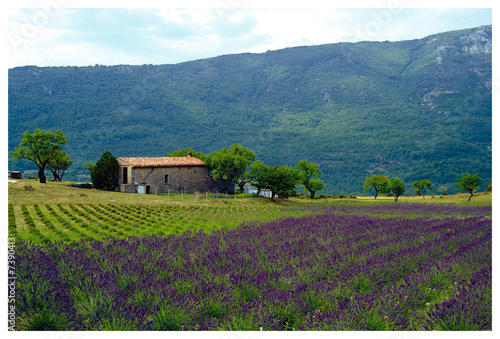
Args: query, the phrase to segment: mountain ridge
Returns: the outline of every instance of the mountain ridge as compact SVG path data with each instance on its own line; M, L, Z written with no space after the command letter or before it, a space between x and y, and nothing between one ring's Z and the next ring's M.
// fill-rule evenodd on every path
M402 177L406 184L425 178L453 192L453 182L464 172L478 172L486 181L491 179L491 25L472 29L442 33L419 39L396 42L363 42L294 47L257 54L253 53L234 54L168 65L60 67L23 66L9 70L9 151L15 148L25 130L39 128L52 130L57 128L70 137L66 151L76 160L67 175L74 180L85 179L85 169L80 165L96 158L107 148L116 156L160 156L178 149L190 147L207 153L237 142L255 151L259 159L269 164L293 165L303 159L319 163L327 193L362 193L363 178L373 173ZM9 158L9 168L26 170L31 166L25 162L12 163Z

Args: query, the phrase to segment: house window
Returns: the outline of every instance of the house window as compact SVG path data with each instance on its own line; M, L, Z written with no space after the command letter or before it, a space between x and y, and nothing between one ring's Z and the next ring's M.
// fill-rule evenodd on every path
M123 177L123 184L127 184L128 182L128 169L127 167L123 167L123 173L122 171Z
M165 174L165 182L164 180L165 184L169 184L169 175L167 174Z

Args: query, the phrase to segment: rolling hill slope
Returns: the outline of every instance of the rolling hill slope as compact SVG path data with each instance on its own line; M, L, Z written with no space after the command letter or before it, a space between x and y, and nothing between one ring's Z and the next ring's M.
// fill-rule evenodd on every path
M412 181L426 178L454 193L456 178L466 171L491 181L492 103L491 25L467 30L443 33L412 41L343 43L290 48L258 54L237 54L170 65L62 67L18 67L9 70L9 152L17 146L24 131L39 128L47 130L61 129L70 139L65 149L75 161L64 179L84 180L87 172L82 163L97 160L104 150L109 150L116 156L160 156L178 149L190 147L206 153L239 143L255 151L259 159L268 164L292 165L303 159L317 163L322 171L325 184L324 193L363 193L362 186L365 177L371 174L382 174L403 179L409 192ZM32 163L24 161L13 162L9 158L9 170L34 170Z

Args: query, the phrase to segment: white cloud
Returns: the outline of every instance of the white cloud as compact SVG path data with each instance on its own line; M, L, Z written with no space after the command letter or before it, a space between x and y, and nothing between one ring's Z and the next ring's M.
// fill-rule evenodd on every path
M478 26L482 24L491 24L491 10L415 9L392 10L383 8L367 9L323 8L278 8L256 9L229 8L239 0L232 0L217 8L151 9L129 9L89 10L69 9L49 11L46 19L37 9L13 9L9 11L8 38L16 37L21 43L9 45L9 67L28 64L47 65L80 65L133 63L137 64L152 63L172 63L233 53L248 52L262 52L288 47L363 40L398 40L418 38L448 30Z
M191 9L183 8L185 9L177 8L163 8L156 10L151 10L151 12L162 17L166 22L176 23L178 24L195 26L197 29L204 30L210 30L211 24L216 21L217 17L215 10L210 8L189 8Z
M275 49L304 44L317 44L333 42L345 34L345 27L333 24L337 22L344 22L350 15L341 10L333 9L305 9L301 10L289 9L274 9L270 10L258 10L250 11L251 15L259 22L253 32L257 34L266 34L272 37L273 42L267 46L255 47L262 49Z
M171 22L181 24L186 24L187 22L187 15L188 11L185 9L161 9L157 11L157 14L161 16L162 18L168 22Z
M233 13L229 16L228 20L232 22L240 22L244 20L245 16L246 15L242 12L244 11L238 11Z

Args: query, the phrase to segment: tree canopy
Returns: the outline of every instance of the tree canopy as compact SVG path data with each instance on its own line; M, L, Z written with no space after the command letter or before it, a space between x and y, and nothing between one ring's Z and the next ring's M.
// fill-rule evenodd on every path
M375 190L375 195L374 199L376 199L380 192L381 193L388 193L388 186L389 184L388 177L383 175L376 175L374 174L369 177L365 178L364 184L363 187L364 190L368 190L372 189Z
M55 161L62 153L62 145L66 144L68 139L59 129L53 132L36 129L32 135L29 130L23 133L23 137L19 145L15 150L16 151L10 153L13 157L14 160L25 159L32 161L39 168L38 175L40 183L46 183L45 169L51 161Z
M253 164L250 167L249 171L249 175L252 179L251 184L256 187L258 191L259 194L261 190L266 188L266 182L264 176L265 174L268 170L269 166L266 165L262 162L258 160L255 160Z
M49 162L47 166L53 174L55 181L62 181L65 171L73 164L73 160L71 160L69 155L63 150L58 150L60 151L56 151L53 157Z
M427 190L433 190L432 183L430 180L426 179L421 179L423 180L413 182L412 186L414 189L416 194L418 195L422 195L424 200L427 192Z
M484 180L479 177L477 173L472 175L471 175L464 173L461 178L457 178L458 183L457 181L456 187L460 189L462 193L467 192L470 194L468 200L469 202L472 197L474 192L479 188L479 184L484 181Z
M259 175L257 181L257 186L271 190L272 194L271 198L275 198L276 194L280 197L285 198L289 196L293 192L295 188L299 183L300 179L300 172L291 167L287 166L281 166L277 165L270 167L262 167L263 171Z
M395 197L395 201L397 201L399 197L400 196L405 193L405 187L403 181L398 178L393 178L389 179L388 187L388 191L387 192Z
M247 148L238 144L233 144L230 150L224 147L222 150L213 152L209 154L205 161L215 180L220 178L223 182L223 188L227 189L229 183L242 176L250 165L255 160L256 156L254 152Z
M301 160L298 164L296 164L295 168L299 173L299 178L300 182L304 187L305 189L309 191L311 195L309 196L313 199L316 192L322 189L324 185L323 181L319 179L321 172L318 165L313 163L310 163L305 160Z
M248 183L252 183L255 177L252 172L252 171L247 169L245 172L240 175L236 176L235 179L236 184L239 186L241 193L244 193L244 186Z
M185 149L177 150L171 153L166 153L166 157L185 157L190 153L192 157L198 158L199 159L203 161L206 161L207 157L203 152L196 151L195 149L191 148L187 148Z

